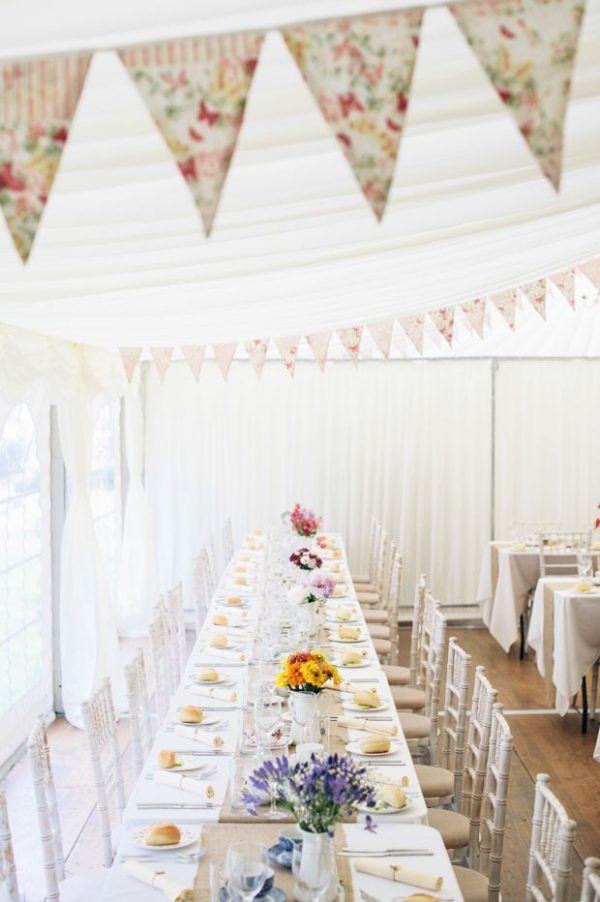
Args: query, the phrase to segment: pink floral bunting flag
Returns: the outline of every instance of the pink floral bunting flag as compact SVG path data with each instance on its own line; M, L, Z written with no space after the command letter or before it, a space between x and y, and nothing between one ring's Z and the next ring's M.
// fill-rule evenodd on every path
M162 42L120 50L119 55L131 76L164 138L197 204L206 232L210 234L224 184L243 120L246 101L258 59L264 33L245 33L189 38Z
M559 290L565 299L574 310L575 306L575 274L573 270L569 269L553 274L549 277L551 281Z
M423 13L422 9L408 9L400 11L342 19L311 22L283 29L283 36L324 117L331 127L377 219L382 219L390 189L407 111Z
M592 297L597 297L600 290L600 258L579 265L578 268L580 272L589 280L596 290L592 293ZM585 301L588 297L588 291L581 292Z
M455 311L454 307L445 307L430 312L429 315L435 327L451 348L452 346L454 329Z
M394 323L393 319L388 321L382 321L368 324L368 329L377 345L386 359L389 357Z
M161 382L164 381L165 376L173 354L174 349L170 347L168 348L151 348L150 351L158 372Z
M500 98L513 115L520 131L547 178L557 190L560 184L563 144L563 130L572 73L584 10L582 0L471 0L471 2L451 4L449 8Z
M249 358L250 362L254 368L258 378L261 376L265 363L269 340L259 339L255 339L245 342L244 346Z
M423 350L424 328L424 315L416 315L409 317L400 319L399 323L409 339L412 343L419 354L422 354Z
M486 307L485 298L476 298L466 303L462 304L462 309L466 316L471 327L480 338L483 339L485 320Z
M357 365L362 335L362 326L353 326L353 327L337 330L338 334L343 346L349 355L355 366Z
M139 361L143 350L141 347L120 347L119 351L124 369L126 374L127 381L130 383L132 380L134 372Z
M289 336L275 339L275 343L280 354L285 367L293 378L297 358L300 336Z
M184 357L188 363L196 381L198 381L205 356L205 346L182 346L181 350Z
M545 319L546 293L546 281L544 277L533 281L524 285L519 286L519 290L543 319Z
M0 204L17 251L24 262L28 259L45 206L56 174L87 73L91 56L88 52L1 62L0 67Z
M231 343L213 344L213 351L217 362L222 373L224 379L227 380L229 371L237 346L236 342Z
M306 336L307 341L322 372L324 372L331 338L331 331L326 332L314 333Z
M512 330L514 331L516 318L516 289L508 289L496 293L490 296L492 301Z

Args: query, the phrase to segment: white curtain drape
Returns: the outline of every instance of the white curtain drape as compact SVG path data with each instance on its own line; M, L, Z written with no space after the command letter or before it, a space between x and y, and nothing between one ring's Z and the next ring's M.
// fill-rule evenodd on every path
M156 529L160 582L163 590L183 576L189 600L192 556L213 530L219 535L224 519L231 514L237 539L253 525L269 526L277 522L280 513L298 499L322 512L327 527L344 533L354 567L363 569L371 516L378 515L399 542L406 562L405 597L409 601L417 574L426 572L433 588L445 602L464 603L474 598L480 551L490 532L491 397L489 361L439 361L431 362L366 363L355 369L348 363L330 364L323 376L314 364L299 364L293 381L279 364L267 364L260 382L246 363L234 363L227 384L214 364L208 362L197 385L186 364L172 364L163 384L149 368L146 395L146 478Z
M68 400L60 400L58 407L59 434L65 466L71 490L63 531L61 553L60 631L63 708L67 718L73 725L81 727L81 702L87 698L104 676L111 676L117 707L125 706L124 680L120 662L115 619L105 574L99 552L90 503L89 486L94 418L94 406L82 386L78 386Z
M128 484L124 516L119 579L117 594L117 611L120 635L132 637L146 635L153 606L158 594L154 529L143 481L144 451L144 424L139 391L138 377L126 393L124 406L125 440L128 475Z

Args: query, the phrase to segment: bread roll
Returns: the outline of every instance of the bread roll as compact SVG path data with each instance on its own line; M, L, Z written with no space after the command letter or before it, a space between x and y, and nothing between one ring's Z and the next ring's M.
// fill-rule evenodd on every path
M221 634L217 634L210 637L208 641L208 646L216 648L227 648L229 644L228 637Z
M352 619L353 613L352 609L344 606L340 606L337 610L336 615L336 619L339 621L347 621Z
M435 900L439 900L439 896L433 896L427 893L423 893L417 892L405 897L405 902L435 902Z
M239 575L237 575L234 581L235 585L245 585L247 584L247 580L245 576Z
M359 639L361 634L360 628L351 626L341 626L339 629L339 636L341 639L354 640Z
M180 713L180 720L184 723L202 723L204 719L204 712L198 707L192 705L188 705L181 708Z
M169 750L160 750L158 753L158 766L165 768L170 768L174 767L177 763L177 755L175 751Z
M219 680L219 672L212 668L207 668L198 672L196 676L196 680L203 682L215 682Z
M391 745L389 738L381 736L367 735L360 742L360 751L365 754L382 754L390 751Z
M354 650L350 650L345 652L342 657L341 661L343 665L350 665L362 663L363 657L360 652Z
M234 568L234 572L242 574L245 574L247 569L245 565L241 564L240 565L236 565Z
M238 606L242 604L242 599L238 596L232 595L227 597L226 601L227 605L232 606Z
M144 835L145 844L155 846L171 845L179 843L181 839L181 833L179 829L175 824L169 823L159 823L149 826Z
M373 690L366 690L360 691L353 695L352 700L353 704L367 708L377 708L381 703L381 701L376 690L372 689Z
M377 788L377 793L378 797L381 801L394 808L403 808L406 804L406 793L399 785L384 785Z
M213 615L212 622L214 625L227 626L229 625L229 619L226 614L218 613Z

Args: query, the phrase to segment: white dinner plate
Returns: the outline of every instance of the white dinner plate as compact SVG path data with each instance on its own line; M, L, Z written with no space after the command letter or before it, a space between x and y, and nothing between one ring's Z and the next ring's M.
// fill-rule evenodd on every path
M217 602L219 606L225 607L227 609L233 611L242 609L250 607L249 601L242 596L242 593L231 592L230 595L238 595L241 599L240 604L234 605L228 604L225 598L219 598Z
M358 663L350 664L345 664L338 660L333 658L332 663L339 668L343 668L358 669L373 666L373 661L369 659L366 659Z
M376 707L361 706L348 701L343 702L343 707L347 710L355 712L369 713L373 712L373 713L385 710L387 710L389 706L387 703L383 703Z
M216 652L225 651L242 651L244 648L246 643L242 641L237 641L228 641L228 644L224 646L216 646L210 645L207 640L197 648L201 652L205 652L212 651Z
M395 754L399 751L400 747L398 743L392 740L390 746L390 750L386 752L376 753L365 753L360 750L360 744L361 740L356 740L348 743L346 746L346 751L353 755L366 758L375 758L386 757Z
M206 764L198 760L198 757L176 753L177 755L177 759L180 763L175 765L172 767L162 767L158 764L157 769L167 772L184 772L200 770L206 768Z
M144 837L148 827L146 826L133 830L128 834L134 846L147 850L150 849L157 852L183 848L197 842L200 836L200 829L196 827L181 825L177 825L181 834L181 838L179 842L175 844L165 845L154 845L146 843Z
M201 680L196 677L195 673L192 673L189 678L195 684L208 687L221 685L225 683L231 684L230 678L220 674L218 680Z
M392 815L402 813L413 806L413 799L407 798L404 806L400 808L394 807L382 802L378 802L375 807L368 807L365 805L361 805L357 806L357 810L368 814L387 815Z
M340 625L351 625L356 624L361 622L361 619L357 617L352 617L346 620L342 620L337 618L338 617L327 616L327 624L329 629L336 627Z
M213 715L206 715L204 719L199 723L195 723L185 722L179 719L179 718L173 721L174 723L188 727L201 727L213 725L223 718L221 717L216 717Z
M330 636L332 642L347 644L358 643L363 643L367 641L367 637L360 637L355 639L347 638L341 638L338 636Z

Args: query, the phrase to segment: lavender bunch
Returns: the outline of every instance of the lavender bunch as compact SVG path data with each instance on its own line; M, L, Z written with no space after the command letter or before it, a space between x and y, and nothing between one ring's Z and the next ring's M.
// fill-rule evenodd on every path
M374 788L366 778L366 769L357 765L350 757L334 755L318 757L313 754L310 759L291 764L286 756L266 761L250 775L249 782L259 795L248 789L245 793L243 799L249 812L256 815L256 807L263 803L265 794L279 807L292 813L301 829L314 833L332 833L336 822L341 818L350 816L358 805L374 807L376 803ZM367 816L366 829L373 830L371 818Z

